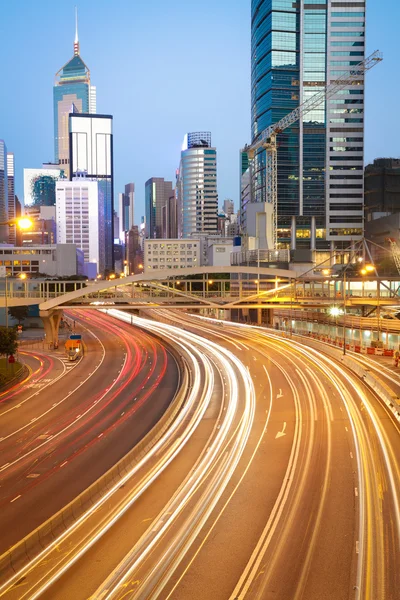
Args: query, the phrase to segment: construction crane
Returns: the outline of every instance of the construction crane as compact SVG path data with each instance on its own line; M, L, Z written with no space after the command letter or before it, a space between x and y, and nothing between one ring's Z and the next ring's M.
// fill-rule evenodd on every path
M389 242L393 258L399 275L400 275L400 250L394 238L387 238L388 243Z
M262 132L259 138L252 145L246 145L242 152L247 153L249 160L253 160L257 151L261 148L266 149L266 169L265 173L266 193L266 201L273 204L273 221L272 226L274 247L277 248L277 156L277 135L292 125L308 113L333 96L339 91L350 85L354 85L358 80L361 84L364 74L384 59L380 51L376 51L346 72L337 79L333 80L325 88L308 99L302 104L276 123L270 126Z

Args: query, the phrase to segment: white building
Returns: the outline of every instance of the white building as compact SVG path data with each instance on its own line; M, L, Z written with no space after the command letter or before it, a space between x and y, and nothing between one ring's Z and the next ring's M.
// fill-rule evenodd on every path
M177 181L179 210L180 214L182 237L186 239L199 233L212 234L217 233L218 227L217 163L217 150L211 146L211 134L207 132L194 132L186 135L183 143L178 177Z
M48 244L28 247L16 247L8 245L4 245L0 246L0 266L5 266L7 274L13 277L19 277L21 273L32 274L43 274L51 276L68 276L83 275L83 256L81 251L77 248L75 244Z
M230 266L231 262L230 257L232 251L233 253L233 240L231 239L222 238L221 240L212 239L209 243L207 249L207 264L209 265L222 267L223 266Z
M144 271L145 273L155 269L179 269L191 267L198 267L200 264L200 239L146 239L144 242Z
M56 195L56 206L57 240L59 244L74 244L83 251L85 263L91 263L96 265L96 275L99 270L99 215L98 182L83 178L77 178L72 181L61 180L57 182ZM92 272L86 274L93 276Z

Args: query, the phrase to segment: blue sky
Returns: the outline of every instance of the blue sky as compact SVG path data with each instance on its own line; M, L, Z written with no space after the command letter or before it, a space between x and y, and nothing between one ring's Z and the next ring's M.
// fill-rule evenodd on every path
M149 177L156 176L174 180L184 134L189 131L210 130L218 153L218 186L220 205L225 197L232 197L238 207L239 181L239 150L250 138L250 0L151 0L79 0L78 5L81 55L91 70L92 81L97 87L97 112L112 114L114 119L115 194L122 191L124 184L133 181L136 185L136 223L144 212L144 183ZM1 6L0 37L2 44L0 110L0 135L16 158L17 194L23 198L22 171L24 167L38 167L44 162L53 160L53 123L52 90L55 72L73 55L74 23L74 2L47 0L13 0ZM384 52L384 62L368 74L366 129L366 163L380 156L399 156L399 121L395 116L400 96L397 59L399 46L398 31L400 9L396 0L379 1L368 0L367 40L369 52L378 48Z

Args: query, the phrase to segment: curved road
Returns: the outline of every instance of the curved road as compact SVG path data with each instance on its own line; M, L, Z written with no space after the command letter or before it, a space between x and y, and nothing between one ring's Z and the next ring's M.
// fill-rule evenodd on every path
M83 334L87 347L86 356L65 374L63 364L55 370L29 384L23 391L0 403L0 527L1 533L0 552L5 550L55 513L105 472L139 441L159 419L175 393L179 377L175 360L153 336L122 326L116 326L112 319L84 314L79 319L91 331ZM155 394L162 382L163 394Z

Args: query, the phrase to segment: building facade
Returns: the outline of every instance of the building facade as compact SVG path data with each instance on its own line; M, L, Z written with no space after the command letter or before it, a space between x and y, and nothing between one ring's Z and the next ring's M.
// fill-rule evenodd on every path
M150 239L161 239L163 236L163 209L168 203L170 197L173 196L173 191L172 182L163 180L163 178L154 177L145 182L145 200L146 222L146 237Z
M55 206L56 198L56 189L57 181L65 176L64 170L56 169L42 168L38 169L24 168L24 206Z
M74 44L74 56L56 73L53 94L54 126L54 145L55 163L61 165L68 179L70 172L69 127L69 113L96 113L96 91L95 87L91 85L90 72L88 68L80 56L80 50L78 36L77 21Z
M112 121L112 115L74 114L69 114L71 180L82 175L87 179L97 181L98 187L98 224L99 246L99 273L112 272L114 268L113 227L114 195L113 144Z
M178 203L181 221L181 227L182 237L186 238L201 233L215 234L218 230L218 205L217 182L217 150L211 146L211 134L208 132L186 133L182 149L177 185L178 191Z
M88 180L84 178L78 178L72 181L59 181L57 185L56 211L57 233L57 242L63 244L75 244L83 253L85 263L96 264L96 276L99 271L100 256L99 243L99 207L98 182L94 180Z
M195 267L200 265L200 239L163 239L155 240L146 239L144 243L144 271L147 272L158 269L179 269L191 267Z
M26 230L18 230L18 243L15 245L24 246L38 246L56 244L57 240L56 215L56 206L43 206L34 204L29 206L24 206L24 216L28 217L32 222L32 226Z
M8 200L7 204L8 220L15 220L16 216L15 186L15 169L14 154L9 152L7 154L7 167L8 189ZM11 225L9 228L9 234L8 238L9 243L15 245L16 243L16 225Z
M135 189L135 183L129 183L125 185L125 189L122 200L122 208L120 216L120 226L122 231L126 232L130 230L134 225L134 211Z
M374 213L389 213L391 214L400 212L400 159L388 158L375 159L373 163L366 166L364 183L365 187L365 203L366 221L372 220Z
M362 237L363 229L364 77L359 78L340 92L287 129L278 134L278 245L283 248L296 243L298 247L310 248L312 234L311 216L316 218L316 247L321 250L329 248L331 241L347 246L350 240ZM251 106L252 142L256 141L262 132L363 60L365 55L365 2L339 2L320 0L311 4L294 3L290 0L252 0L251 41ZM265 151L261 150L256 154L251 175L253 190L249 194L248 181L242 182L241 221L246 222L243 205L249 202L265 202ZM242 161L242 174L247 171ZM290 235L295 226L296 236Z
M53 245L36 246L28 247L0 246L0 266L4 266L8 275L12 277L18 277L23 273L37 275L41 274L52 276L72 276L85 274L79 269L83 262L80 250L73 244L55 244Z
M0 222L4 222L7 220L8 212L8 182L7 159L7 148L4 140L0 140ZM8 225L0 225L0 242L8 243Z

